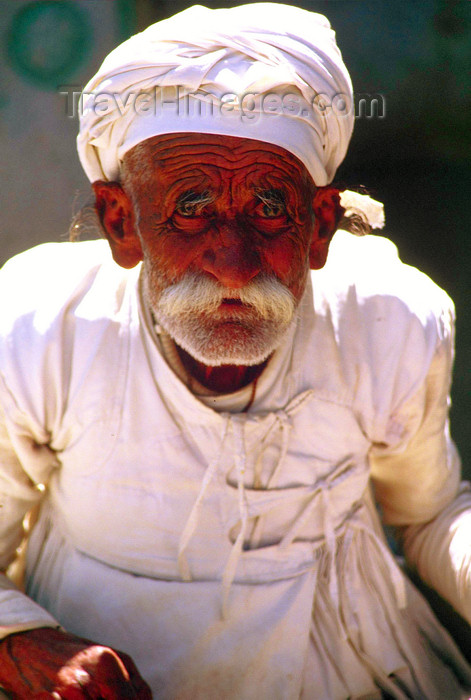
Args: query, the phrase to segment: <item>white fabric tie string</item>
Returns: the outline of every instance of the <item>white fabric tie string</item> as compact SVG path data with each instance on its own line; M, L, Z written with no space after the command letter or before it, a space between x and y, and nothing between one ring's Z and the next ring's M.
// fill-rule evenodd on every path
M340 601L337 568L336 550L337 544L334 527L330 513L329 492L329 484L323 480L320 485L320 492L322 503L323 525L326 548L329 555L329 591L331 600L334 606L338 627L343 639L347 636L340 617Z
M243 547L247 532L248 519L249 515L244 483L247 457L246 453L244 429L246 420L246 414L236 414L230 420L233 431L235 454L235 459L237 478L237 489L238 505L241 525L239 533L233 545L222 576L222 616L224 619L227 615L228 598L231 586L235 576L237 566Z
M258 489L261 485L260 480L260 472L263 456L265 446L275 427L277 426L282 430L280 455L276 464L268 480L266 488L274 488L277 483L288 452L290 435L292 425L290 417L300 409L306 400L314 396L313 390L306 390L292 399L285 409L280 409L273 413L275 420L262 441L262 446L256 461L255 468L254 487ZM260 514L257 518L253 531L251 541L254 548L258 546L261 540L264 522L263 518Z
M382 556L382 559L387 566L394 592L396 601L399 609L405 609L407 606L407 596L404 576L401 572L396 562L392 553L389 548L378 536L374 531L363 523L359 522L352 522L348 525L353 529L359 530L367 533Z
M288 451L291 425L289 416L285 410L280 410L275 413L275 419L266 435L262 440L261 449L256 461L254 469L254 488L261 488L261 471L264 449L275 427L281 428L281 446L278 460L268 481L266 488L272 488L276 485ZM260 544L263 531L264 520L262 514L256 518L251 538L251 543L253 548L257 548Z
M247 456L245 438L245 425L248 419L248 414L237 414L223 413L224 423L223 433L217 454L205 471L200 490L191 510L180 538L178 550L178 568L183 581L192 581L191 571L185 553L197 527L198 519L205 496L220 467L225 445L231 428L233 435L233 451L237 477L237 495L240 520L240 530L232 548L222 574L222 616L226 616L230 589L234 579L248 529L249 517L249 506L246 495L244 482L247 462ZM263 450L276 425L281 429L281 444L279 458L270 477L268 486L272 486L278 478L287 455L289 445L290 415L298 410L313 393L311 389L295 397L284 410L273 412L274 420L262 442L262 448L257 460L258 466L263 455ZM261 528L261 516L255 528ZM256 542L258 536L254 531Z
M291 426L289 417L286 411L279 410L274 413L274 420L265 436L262 440L261 444L261 448L256 460L254 468L254 488L258 488L262 487L261 478L262 465L264 450L275 428L280 428L282 432L280 455L266 486L272 486L276 482L285 460L288 449L289 441L289 434Z
M401 610L407 607L407 600L405 580L391 552L374 530L361 521L350 518L346 524L343 546L346 551L352 543L355 531L365 534L377 549L380 555L381 560L387 567L393 589L395 602ZM406 700L409 696L400 689L391 677L387 675L374 658L364 652L359 645L353 643L352 647L360 660L368 670L371 675L376 678L382 690L386 692L397 700ZM394 629L400 650L403 650L404 658L413 659L415 655L415 651L400 626L395 625ZM337 622L341 622L343 638L351 639L349 627L342 619L339 610L337 616ZM391 604L391 601L383 600L383 604L387 607ZM394 615L391 610L390 620L394 620Z
M324 543L329 557L329 591L336 615L338 628L343 639L347 638L347 634L340 617L340 598L336 554L337 541L334 524L331 515L329 492L334 483L338 485L348 477L352 467L349 461L340 464L333 472L317 482L308 504L282 539L279 546L281 550L285 550L289 547L308 520L317 502L317 497L320 496L322 504L322 512Z
M209 465L204 474L200 490L191 510L180 538L178 553L178 566L181 577L185 581L192 581L191 571L185 553L189 543L197 527L199 515L205 495L220 467L224 448L230 429L232 427L234 446L234 454L237 477L237 495L241 526L240 531L233 545L222 575L222 617L227 617L227 607L230 588L234 579L238 562L241 554L246 536L249 515L244 483L247 458L245 444L244 427L246 420L246 414L223 414L225 419L222 439L216 456Z
M245 489L245 479L247 463L247 451L245 437L245 426L250 417L246 414L228 414L221 414L224 419L224 428L218 452L205 471L199 493L191 510L180 539L178 553L178 567L183 580L191 581L191 572L185 554L188 545L195 532L204 498L220 467L225 446L231 429L237 484L237 502L240 525L240 530L233 544L222 574L222 616L226 618L230 591L247 536L251 510ZM388 567L399 607L405 607L406 603L404 583L390 552L372 531L361 523L350 521L336 533L332 514L330 492L350 477L352 465L349 459L336 467L332 472L316 482L304 508L279 543L280 550L286 550L303 530L320 498L323 538L314 549L318 549L324 546L329 557L329 593L335 610L339 632L345 639L349 634L340 617L340 591L337 567L337 537L344 536L354 528L364 530L374 541ZM261 462L264 450L277 427L281 432L281 441L279 457L264 489L273 488L278 480L288 452L291 423L290 416L298 410L313 393L310 389L296 397L285 409L272 413L273 420L261 442L261 447L254 469L254 482L261 488ZM250 539L251 548L256 548L262 536L263 514L259 514Z
M185 581L191 581L191 572L185 554L188 545L196 529L200 510L205 495L214 477L219 469L223 453L225 443L228 435L231 418L230 414L224 414L225 418L222 439L216 456L208 466L204 474L200 490L191 510L188 518L180 538L178 552L178 566L181 577Z
M285 459L288 451L291 426L290 418L287 412L282 410L280 410L275 413L276 420L281 430L281 444L280 455L269 481L269 485L272 486L277 483L279 476L284 465Z

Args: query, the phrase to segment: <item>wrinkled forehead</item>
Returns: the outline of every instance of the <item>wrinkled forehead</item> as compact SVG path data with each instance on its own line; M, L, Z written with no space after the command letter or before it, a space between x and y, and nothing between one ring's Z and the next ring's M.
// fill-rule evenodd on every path
M280 146L253 139L215 134L175 133L151 137L141 142L127 152L123 159L122 173L125 180L147 182L171 183L175 181L205 181L209 178L224 181L242 182L253 177L265 178L269 181L286 181L290 186L312 191L315 187L312 177L303 163L294 155Z

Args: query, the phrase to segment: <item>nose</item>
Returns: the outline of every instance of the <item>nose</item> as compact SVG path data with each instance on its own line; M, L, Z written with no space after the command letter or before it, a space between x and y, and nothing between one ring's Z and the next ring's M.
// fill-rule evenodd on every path
M259 254L251 244L247 236L234 225L226 225L219 230L219 235L215 236L213 244L203 253L202 269L213 276L224 286L233 289L238 289L243 287L261 271L261 264Z

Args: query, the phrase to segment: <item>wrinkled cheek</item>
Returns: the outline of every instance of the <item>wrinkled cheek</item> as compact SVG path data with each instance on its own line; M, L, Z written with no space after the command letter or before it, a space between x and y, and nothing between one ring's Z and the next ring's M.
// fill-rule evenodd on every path
M168 242L158 248L147 248L144 252L144 265L151 271L154 279L157 279L159 274L162 276L162 280L169 284L179 280L185 273L191 263L192 256L187 255L187 251L181 246L180 247L170 242Z
M266 256L267 270L273 272L280 280L284 284L290 288L293 293L297 296L297 291L305 287L304 286L308 268L308 258L306 252L300 247L291 246L289 247L283 246L283 248L273 250Z

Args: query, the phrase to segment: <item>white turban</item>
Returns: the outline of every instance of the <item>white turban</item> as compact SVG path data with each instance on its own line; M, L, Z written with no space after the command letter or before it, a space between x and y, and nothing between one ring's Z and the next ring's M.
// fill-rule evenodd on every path
M354 123L352 85L329 23L324 16L295 7L276 3L255 3L229 9L211 10L201 6L194 6L168 19L152 25L119 46L108 55L98 72L85 87L82 99L78 150L81 162L90 180L118 180L123 156L136 144L155 135L180 132L221 134L255 139L283 147L301 160L318 186L329 184L346 153Z

